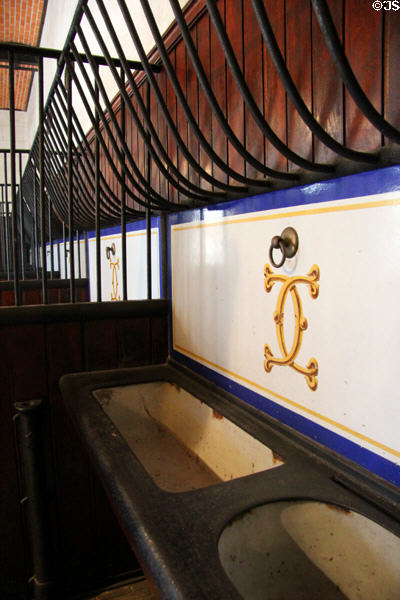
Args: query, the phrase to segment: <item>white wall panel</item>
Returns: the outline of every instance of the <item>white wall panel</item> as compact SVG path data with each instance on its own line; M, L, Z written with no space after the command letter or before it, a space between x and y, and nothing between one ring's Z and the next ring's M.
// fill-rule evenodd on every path
M332 431L395 463L400 464L400 443L397 426L399 413L398 358L400 351L399 320L400 289L400 193L391 193L218 218L215 222L191 222L171 226L171 241L173 306L173 348L178 352ZM264 288L264 264L270 263L268 252L271 238L290 225L296 229L300 240L299 253L280 269L271 268L273 272L288 276L307 275L314 264L320 268L319 295L313 300L305 283L296 284L308 323L296 362L305 367L311 357L316 357L319 367L317 390L313 391L308 387L305 377L289 366L275 365L268 374L264 368L264 345L269 344L274 356L281 356L273 317L281 285L277 282L268 294ZM285 304L284 325L287 347L291 346L294 329L294 314L290 294Z
M122 260L121 233L101 236L101 267L102 301L108 301L115 299L122 299ZM147 298L147 279L146 230L129 231L126 236L127 248L127 291L129 300ZM152 298L160 298L159 238L158 228L152 228L151 233L152 261ZM97 301L96 251L96 244L95 237L90 237L88 241L89 247L89 274L90 296L91 301ZM112 264L118 262L119 266L115 266L118 286L117 295L113 291L112 278L113 268L106 256L106 248L114 243L116 252L114 256L110 256Z

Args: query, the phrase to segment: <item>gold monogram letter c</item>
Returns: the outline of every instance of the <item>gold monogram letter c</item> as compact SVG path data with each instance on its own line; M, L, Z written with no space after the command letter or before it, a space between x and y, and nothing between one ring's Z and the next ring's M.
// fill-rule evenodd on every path
M314 299L318 297L319 289L319 266L313 265L307 276L297 276L289 277L273 273L269 264L266 264L264 268L264 281L266 293L270 292L275 282L282 282L282 286L278 298L275 311L273 316L276 326L276 332L279 345L282 354L282 358L275 358L269 346L265 344L264 351L265 358L264 363L265 371L269 373L274 365L289 366L305 376L307 383L311 390L315 391L317 388L318 363L315 358L311 358L308 363L307 367L302 367L295 362L301 346L303 333L308 327L307 319L303 315L300 295L295 284L304 283L309 287L310 296ZM288 353L284 333L284 305L290 291L294 309L295 321L295 329L293 343L291 348Z

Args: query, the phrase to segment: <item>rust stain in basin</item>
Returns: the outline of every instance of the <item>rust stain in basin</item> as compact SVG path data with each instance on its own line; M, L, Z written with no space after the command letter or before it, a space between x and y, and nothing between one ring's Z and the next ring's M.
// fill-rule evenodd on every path
M221 420L224 418L222 414L218 413L214 408L212 412L214 418Z
M273 451L272 452L273 464L282 463L284 462L281 456Z

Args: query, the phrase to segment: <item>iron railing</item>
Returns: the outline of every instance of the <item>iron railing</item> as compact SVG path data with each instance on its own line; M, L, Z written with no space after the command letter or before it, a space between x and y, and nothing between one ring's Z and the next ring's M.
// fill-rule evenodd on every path
M270 167L252 154L235 133L219 103L201 60L178 0L169 0L188 56L212 114L230 145L258 175L251 178L223 160L201 128L179 80L148 0L139 0L157 47L158 59L156 63L149 60L125 0L118 0L118 5L141 62L128 60L103 0L80 0L63 50L26 47L14 44L0 44L0 59L8 61L10 104L10 148L3 150L5 179L1 185L0 259L3 278L13 282L16 305L21 303L20 280L26 278L29 271L42 280L42 302L47 303L48 278L56 278L55 267L55 240L63 240L63 257L57 256L59 269L63 259L65 274L70 273L70 302L76 302L75 265L77 259L80 278L81 256L75 257L74 241L87 240L87 232L94 228L96 241L97 300L102 301L100 244L102 227L117 224L121 227L122 245L122 299L127 300L127 253L126 242L127 222L145 218L147 239L147 296L151 299L151 217L160 214L162 218L164 276L166 269L166 214L188 207L199 207L277 188L292 186L306 181L338 175L338 162L324 164L305 158L292 150L273 130L251 92L224 25L216 0L204 0L227 64L247 110L266 140L289 161L301 169L289 172ZM383 153L357 151L335 139L322 127L304 101L290 73L274 34L263 0L248 0L251 4L265 44L286 93L298 114L314 136L339 157L348 160L347 173L387 165ZM311 4L340 77L359 110L380 132L395 144L400 143L400 132L376 110L360 86L350 66L325 0L311 0ZM35 65L38 70L39 108L39 128L30 152L15 148L14 70L19 64ZM222 179L202 166L179 131L176 121L171 114L156 75L161 69L166 73L188 128L206 157L225 175ZM151 97L155 99L158 112L179 152L197 178L190 178L171 157L153 121ZM144 150L144 165L139 168L127 140L126 118L129 114ZM99 65L107 66L118 88L121 115L118 121L114 103L108 96L99 72ZM45 105L43 96L43 58L57 59L57 72ZM92 126L92 139L84 131L75 108L73 93L79 97ZM94 5L100 13L105 28L118 56L112 57L91 9ZM83 17L97 41L102 55L93 55L81 26ZM167 182L166 192L156 188L152 182L153 169ZM144 95L132 70L142 71L146 90ZM117 186L112 186L105 174L105 164ZM22 174L21 159L28 153L27 164ZM50 252L48 269L46 251L47 245ZM19 167L19 184L16 175L17 162ZM77 50L78 41L84 52Z

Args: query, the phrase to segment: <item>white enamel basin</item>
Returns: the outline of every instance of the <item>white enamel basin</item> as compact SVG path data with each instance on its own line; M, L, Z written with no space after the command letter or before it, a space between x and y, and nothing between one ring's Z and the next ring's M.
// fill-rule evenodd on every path
M175 492L192 490L273 468L283 464L282 459L276 455L267 447L181 387L164 381L160 381L98 390L94 392L95 397L154 481L162 489Z
M331 505L312 501L283 501L259 506L245 513L226 527L219 539L220 560L229 578L246 600L333 600L346 598L350 600L398 600L400 596L400 538L360 514Z

